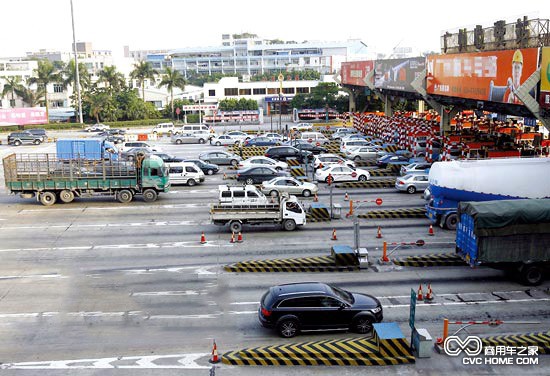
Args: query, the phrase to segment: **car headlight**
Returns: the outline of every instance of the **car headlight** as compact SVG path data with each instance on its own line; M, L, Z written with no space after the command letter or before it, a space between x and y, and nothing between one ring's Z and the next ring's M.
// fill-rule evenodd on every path
M373 309L371 309L372 314L373 313L379 313L382 309L382 307L377 307Z

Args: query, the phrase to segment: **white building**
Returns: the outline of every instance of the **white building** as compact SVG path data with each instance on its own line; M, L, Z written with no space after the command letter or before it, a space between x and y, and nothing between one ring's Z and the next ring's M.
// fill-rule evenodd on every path
M5 78L19 77L24 84L26 80L33 75L33 70L37 68L38 64L37 61L28 61L21 58L5 58L0 60L0 90L2 90L5 82ZM4 98L0 98L0 108L17 107L25 107L25 105L19 97L15 95L12 102L11 94L8 93Z

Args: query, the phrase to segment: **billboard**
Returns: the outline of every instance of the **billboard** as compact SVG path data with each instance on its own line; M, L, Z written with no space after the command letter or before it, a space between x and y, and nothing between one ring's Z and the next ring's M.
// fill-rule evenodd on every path
M374 84L376 88L381 89L397 90L402 91L415 92L410 83L425 69L425 57L414 57L416 58L411 58L384 60L376 60L375 67L375 79Z
M31 108L12 108L0 109L0 126L26 125L37 124L47 124L48 120L46 114L46 109L38 107L33 107Z
M342 84L361 86L366 87L367 85L365 81L365 78L369 72L371 72L374 68L374 61L369 61L343 62L341 65L341 80Z
M432 55L427 57L427 67L426 88L428 94L433 94L479 100L523 105L523 104L515 94L515 90L522 84L536 71L538 64L538 49L534 48L524 49L443 55Z
M542 47L541 71L540 92L540 106L544 108L550 108L550 47Z

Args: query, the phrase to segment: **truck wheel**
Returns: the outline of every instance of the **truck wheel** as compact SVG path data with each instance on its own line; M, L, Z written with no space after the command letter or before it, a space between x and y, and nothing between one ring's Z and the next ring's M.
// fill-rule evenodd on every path
M182 144L182 140L180 139L176 139L175 143L178 145L181 145Z
M131 191L125 189L120 191L117 194L117 200L121 203L128 203L132 201L133 197L133 195Z
M458 220L458 216L456 213L452 213L447 216L445 220L445 228L449 229L450 230L456 230Z
M74 199L74 194L72 191L68 190L62 190L59 194L59 198L61 202L65 203L69 203L73 201Z
M191 179L188 180L187 183L188 186L194 186L196 185L196 181L195 180L191 178Z
M50 206L55 204L56 200L56 195L52 192L44 192L40 194L40 202L45 206Z
M410 194L414 194L416 192L416 188L414 186L410 186L407 188L407 192Z
M288 219L283 222L283 226L286 231L292 231L296 229L296 225L295 221L291 219Z
M230 230L234 233L238 233L242 231L242 224L238 221L232 221L229 226Z
M157 192L153 189L146 189L143 193L143 200L146 202L153 202L157 200L158 196Z
M539 266L535 265L523 265L520 269L521 282L526 285L533 286L540 285L544 279L544 275L542 270Z

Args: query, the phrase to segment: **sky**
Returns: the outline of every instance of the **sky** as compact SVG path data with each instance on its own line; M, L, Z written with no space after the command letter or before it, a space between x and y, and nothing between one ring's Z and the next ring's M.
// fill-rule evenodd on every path
M487 28L500 19L512 22L525 15L531 18L550 19L550 0L505 0L497 1L469 0L453 1L437 0L407 1L397 0L389 1L341 0L337 1L301 0L254 1L244 0L187 1L181 0L73 0L77 42L90 42L95 50L111 50L115 56L122 55L124 45L129 45L131 50L154 49L173 49L189 47L221 45L221 35L247 32L255 34L262 38L300 41L344 41L350 39L361 39L373 53L390 53L395 46L411 47L416 51L440 51L440 37L446 30L455 31L459 28L473 29L477 23ZM71 51L72 35L70 0L1 0L0 5L0 57L26 56L26 52L42 50Z

